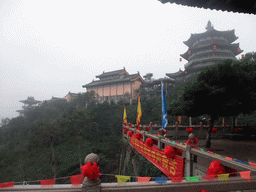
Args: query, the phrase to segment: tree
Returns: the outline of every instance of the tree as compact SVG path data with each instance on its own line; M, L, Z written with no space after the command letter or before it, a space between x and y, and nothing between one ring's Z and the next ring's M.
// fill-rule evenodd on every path
M209 125L205 146L206 148L210 148L211 142L211 132L215 121L218 117L225 116L231 116L235 117L241 113L249 113L255 110L256 104L256 65L249 62L234 62L231 60L226 60L226 61L205 69L197 76L196 81L190 84L186 85L184 90L179 100L180 101L173 102L169 107L169 112L174 115L185 115L194 117L206 114L210 116Z
M142 77L146 80L144 81L151 81L151 79L153 75L153 73L147 73L147 74Z

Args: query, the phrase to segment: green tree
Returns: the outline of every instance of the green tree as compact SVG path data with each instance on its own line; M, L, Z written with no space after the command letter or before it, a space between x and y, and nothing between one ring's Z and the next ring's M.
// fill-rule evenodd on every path
M174 115L185 115L194 117L206 114L210 116L209 127L206 140L205 147L210 148L211 142L211 131L215 121L218 117L229 116L237 117L241 113L249 113L255 110L256 104L256 65L248 62L232 62L230 59L202 71L198 76L195 82L186 85L184 90L179 100L171 104L169 108L169 112Z

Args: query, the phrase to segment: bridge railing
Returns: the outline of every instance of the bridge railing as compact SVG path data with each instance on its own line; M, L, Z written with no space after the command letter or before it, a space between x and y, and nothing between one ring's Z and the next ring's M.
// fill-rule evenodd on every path
M184 158L185 165L184 174L186 177L195 176L201 176L206 174L207 169L210 165L212 161L220 161L222 165L237 170L237 172L244 171L251 171L251 175L256 175L256 169L250 165L248 164L244 164L236 161L230 160L222 156L218 156L214 153L212 154L206 151L203 151L193 148L192 149L190 145L184 146L186 145L175 145L176 148L183 150L183 153L182 158ZM142 131L136 130L136 128L123 125L123 129L126 129L133 132L133 134L138 133L143 135L143 141L145 142L147 138L151 138L155 140L158 140L158 145L156 146L160 149L164 150L164 146L168 145L170 146L174 146L174 144L171 142L158 136L152 135L151 131L150 129L148 134L144 131ZM129 142L128 130L126 134L123 133L124 141ZM141 130L143 130L141 126Z

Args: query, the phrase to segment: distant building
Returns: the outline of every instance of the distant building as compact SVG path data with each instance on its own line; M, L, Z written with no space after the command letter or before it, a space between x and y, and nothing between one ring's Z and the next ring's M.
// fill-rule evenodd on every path
M74 99L78 97L78 93L73 93L69 92L64 98L67 102L69 102Z
M27 100L20 100L20 102L24 103L24 106L22 106L23 110L17 110L17 112L18 112L20 116L24 116L26 113L27 112L30 110L31 110L38 106L39 103L41 103L41 101L38 101L33 98L35 97L28 97Z
M146 82L148 83L141 86L141 88L140 93L142 97L145 97L149 99L152 98L161 98L161 83L162 81L164 85L165 95L167 95L168 91L174 86L175 82L176 81L172 78L162 78L158 79L154 79Z
M188 46L188 50L180 56L188 61L185 65L185 70L183 71L181 70L175 73L166 73L167 76L178 80L190 77L198 74L201 70L205 68L216 64L227 59L237 60L235 56L241 53L243 51L239 47L239 43L233 44L233 42L239 38L235 36L235 30L221 31L216 31L209 20L206 27L206 32L197 34L191 34L190 38L183 43Z
M121 100L122 99L130 101L134 99L136 99L137 94L136 96L135 90L136 90L142 85L146 84L146 83L142 78L139 73L139 72L135 74L130 74L124 69L108 72L104 72L101 74L95 77L100 79L98 80L92 81L92 82L82 86L82 87L87 89L87 92L94 91L96 95L98 103L99 102L108 101L112 101L116 102Z

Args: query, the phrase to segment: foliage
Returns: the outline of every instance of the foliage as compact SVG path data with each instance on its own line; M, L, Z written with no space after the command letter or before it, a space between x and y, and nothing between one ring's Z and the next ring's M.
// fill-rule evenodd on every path
M216 119L223 116L236 116L242 113L250 113L254 111L256 106L256 64L249 62L234 62L230 60L226 60L226 61L205 69L198 75L196 81L190 84L187 84L179 100L172 102L169 106L169 114L176 115L185 115L194 117L206 114L210 116L210 126L207 137L206 147L210 147L211 129Z

